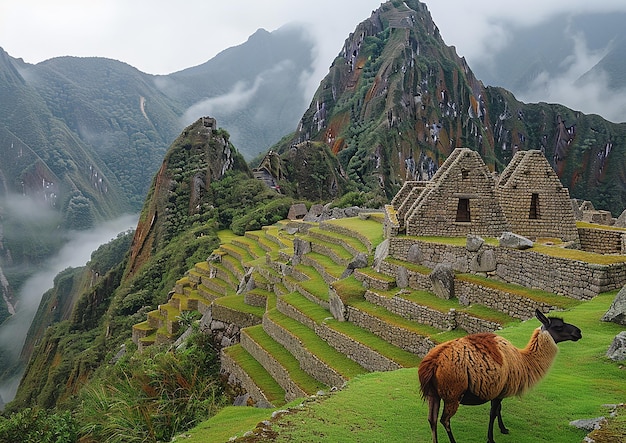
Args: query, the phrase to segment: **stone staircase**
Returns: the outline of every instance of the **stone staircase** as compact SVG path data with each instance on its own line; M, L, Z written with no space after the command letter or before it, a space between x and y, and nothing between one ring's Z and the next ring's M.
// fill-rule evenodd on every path
M442 300L429 291L428 268L392 258L385 259L378 272L371 267L358 268L346 278L349 263L359 254L365 254L371 264L374 250L381 239L382 224L374 217L367 219L357 217L343 222L326 221L318 224L284 221L224 242L206 262L198 263L177 282L167 303L148 313L147 320L133 327L133 339L140 350L150 345L171 343L180 333L180 312L197 310L204 315L203 322L213 333L227 329L235 332L230 339L223 339L221 355L222 371L229 376L229 381L247 393L251 405L277 407L296 398L312 395L319 391L341 386L355 376L371 371L384 371L417 366L421 358L438 343L473 332L495 330L507 323L518 321L520 317L502 311L494 300L507 296L524 297L524 288L512 286L496 289L473 275L461 276L458 283L477 295L464 299L465 305L456 299ZM333 297L341 299L345 306L344 316L338 317L330 312ZM408 285L399 289L396 278L400 267L408 274ZM557 301L559 297L546 295L544 299ZM356 295L350 293L345 287L356 288ZM528 306L535 306L539 301L530 299Z

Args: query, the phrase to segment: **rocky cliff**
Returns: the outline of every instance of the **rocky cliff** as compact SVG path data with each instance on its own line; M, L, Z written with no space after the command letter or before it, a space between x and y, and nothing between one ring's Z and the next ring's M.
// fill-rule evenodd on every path
M497 172L504 169L516 151L522 149L541 149L550 160L564 185L569 187L573 196L593 201L596 207L618 214L626 207L626 163L622 160L626 154L626 125L611 123L595 115L586 115L557 104L524 104L506 90L484 86L455 48L446 45L425 4L415 0L405 1L392 0L383 4L350 35L315 94L292 139L275 149L283 154L294 144L309 140L321 142L335 153L345 176L361 190L377 192L388 198L394 195L404 181L429 179L455 147L467 147L478 151L491 170Z

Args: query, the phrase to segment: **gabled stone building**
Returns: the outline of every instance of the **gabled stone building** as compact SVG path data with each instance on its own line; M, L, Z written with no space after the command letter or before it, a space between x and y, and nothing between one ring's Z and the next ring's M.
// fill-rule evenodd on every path
M471 234L486 236L499 236L503 231L511 230L496 197L494 178L477 152L467 148L456 148L429 182L407 182L386 209L385 235L389 237L394 236L403 231L410 236L447 236L456 237Z
M555 172L541 151L535 150L517 152L507 167L502 173L496 185L496 194L500 205L510 226L511 231L534 240L541 237L546 238L557 238L567 242L579 243L579 237L571 201L568 189L563 186Z
M497 181L493 176L477 152L467 148L456 148L429 182L408 181L385 209L385 237L393 237L401 233L412 236L446 236L457 237L472 234L483 236L498 237L506 230L534 239L539 237L557 238L567 242L579 243L578 232L568 190L561 183L553 169L540 151L519 151Z

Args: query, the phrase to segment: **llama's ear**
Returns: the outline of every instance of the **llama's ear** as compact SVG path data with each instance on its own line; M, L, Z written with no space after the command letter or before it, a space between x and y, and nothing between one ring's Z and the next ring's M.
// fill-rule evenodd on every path
M544 326L548 326L550 322L550 320L538 309L536 309L535 314L537 318Z

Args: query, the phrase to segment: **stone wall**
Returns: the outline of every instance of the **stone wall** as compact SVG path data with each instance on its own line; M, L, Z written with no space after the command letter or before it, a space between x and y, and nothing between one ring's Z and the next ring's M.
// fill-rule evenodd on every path
M626 253L625 244L626 246L626 230L615 230L596 228L578 228L581 248L585 251L603 254L622 254Z
M343 227L333 223L327 222L320 223L320 228L343 235L345 235L358 238L360 242L364 244L367 248L368 252L372 252L373 247L369 239L365 236L352 230Z
M352 307L348 306L348 310L347 319L352 323L375 334L391 344L420 356L424 357L428 352L435 345L430 338L422 336L405 329L391 325ZM374 370L383 370L381 369L371 369Z
M541 151L537 150L529 150L517 152L507 167L502 173L496 187L497 198L509 224L512 232L533 239L541 237L557 238L578 243L578 234L568 189L562 185L557 175Z
M231 323L236 325L240 328L257 325L261 323L261 319L255 315L239 311L214 303L211 306L211 315L214 320L218 320L224 323Z
M299 362L302 369L316 379L330 387L343 387L347 379L307 350L302 342L292 333L278 324L272 321L270 317L266 315L263 319L263 328L272 338L287 349Z
M286 315L311 329L320 337L340 352L370 371L386 371L400 369L400 365L372 350L366 346L335 330L324 324L320 325L278 297L276 306L278 311Z
M399 294L390 298L381 296L368 290L365 295L365 299L373 303L384 307L389 311L410 320L437 328L443 330L462 329L470 333L490 331L494 331L502 327L496 322L478 318L454 309L444 312L418 304L412 302L403 298Z
M269 353L258 344L243 330L241 334L241 346L245 349L262 365L285 391L285 401L289 402L297 398L306 397L307 393L302 390L291 378L288 371Z
M432 287L432 283L428 274L426 274L405 268L408 278L408 287L419 290L431 291ZM380 265L380 272L387 275L394 276L398 276L401 267L387 261L383 261Z
M535 309L539 309L543 312L548 312L557 308L549 304L535 301L512 293L480 285L457 278L455 281L455 294L458 298L460 303L467 306L474 303L480 304L486 306L515 318L526 320L534 316Z
M543 290L572 298L583 300L591 299L600 293L621 288L626 282L626 263L621 263L606 265L587 263L581 261L551 256L534 252L484 245L476 252L470 252L466 247L421 241L415 238L405 237L390 238L389 252L390 256L406 261L409 248L415 244L419 248L422 265L432 269L439 263L449 263L455 271L462 273L474 272L492 276L506 282ZM490 271L476 269L477 257L490 249L496 266Z
M274 407L261 390L257 386L247 373L223 350L220 352L221 373L228 375L228 382L230 385L239 387L250 395L257 407L270 408Z

